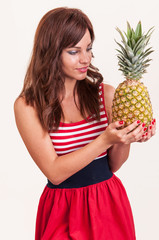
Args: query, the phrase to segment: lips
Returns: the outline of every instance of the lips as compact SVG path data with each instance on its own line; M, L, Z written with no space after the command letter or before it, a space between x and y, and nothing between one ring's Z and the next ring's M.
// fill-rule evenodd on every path
M87 72L88 68L88 66L80 68L77 68L78 72L79 70L82 74L83 73Z

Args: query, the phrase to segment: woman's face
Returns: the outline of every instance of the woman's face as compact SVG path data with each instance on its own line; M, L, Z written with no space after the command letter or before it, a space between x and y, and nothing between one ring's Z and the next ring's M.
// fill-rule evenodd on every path
M64 72L65 76L65 80L81 80L85 79L87 75L87 71L89 66L91 62L92 54L92 43L90 34L88 30L89 29L87 29L84 36L83 37L74 47L64 49L62 52L61 56L62 64L62 68Z

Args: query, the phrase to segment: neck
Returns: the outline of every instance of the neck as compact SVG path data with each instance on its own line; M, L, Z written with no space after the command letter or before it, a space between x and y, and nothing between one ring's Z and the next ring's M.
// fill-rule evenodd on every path
M76 82L77 82L77 80L73 80L65 79L65 84L64 82L65 88L65 98L73 97L73 94Z

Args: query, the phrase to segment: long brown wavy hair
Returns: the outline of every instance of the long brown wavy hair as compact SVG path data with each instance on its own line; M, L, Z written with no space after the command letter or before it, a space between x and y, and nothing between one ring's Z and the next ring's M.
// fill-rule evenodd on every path
M87 29L89 30L92 42L94 41L94 33L92 25L88 18L81 10L72 8L62 7L51 10L45 14L39 23L35 35L33 49L31 59L25 76L23 88L19 96L20 97L25 97L26 102L28 105L35 106L41 123L44 128L48 130L51 129L57 130L61 119L64 115L61 106L61 100L59 96L61 92L64 99L65 91L64 82L65 76L62 70L62 63L60 57L63 49L75 46L83 37ZM75 99L75 92L77 92L79 103L79 109L83 118L87 119L86 113L90 115L94 113L96 120L100 119L99 97L98 92L99 85L103 80L102 76L94 66L91 63L87 73L87 77L81 81L77 81L74 90L74 101Z

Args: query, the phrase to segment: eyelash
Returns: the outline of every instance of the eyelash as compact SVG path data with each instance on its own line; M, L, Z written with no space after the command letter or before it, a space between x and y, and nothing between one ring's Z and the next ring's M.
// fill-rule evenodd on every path
M71 55L74 55L78 53L80 51L69 51L67 52ZM92 47L91 47L87 49L87 51L91 51L92 49Z

